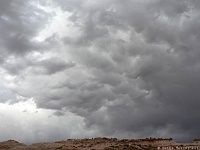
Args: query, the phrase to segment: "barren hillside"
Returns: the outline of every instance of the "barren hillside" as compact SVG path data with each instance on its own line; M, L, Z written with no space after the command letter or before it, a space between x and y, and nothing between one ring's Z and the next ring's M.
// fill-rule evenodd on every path
M37 143L30 145L26 145L22 143L12 140L5 141L0 143L0 150L142 150L171 149L200 149L200 140L196 138L193 142L189 143L177 143L171 139L167 139L157 138L159 139L154 138L138 139L124 139L120 140L115 138L93 138L91 139L69 139L61 141L53 142Z

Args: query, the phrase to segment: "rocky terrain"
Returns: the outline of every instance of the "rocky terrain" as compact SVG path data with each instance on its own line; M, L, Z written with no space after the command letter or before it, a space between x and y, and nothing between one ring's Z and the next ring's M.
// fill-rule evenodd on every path
M153 138L139 139L136 140L132 139L124 139L120 140L115 138L93 138L91 139L71 139L60 141L55 142L37 143L30 145L26 145L13 140L11 140L5 141L0 143L0 150L150 150L163 149L161 148L166 149L166 147L170 147L172 149L173 146L178 146L179 145L184 146L183 144L179 144L175 142L171 139L157 139ZM198 146L200 142L198 141L200 140L194 140L193 142L186 144L185 145L185 146L190 145L194 145ZM175 147L173 148L176 149Z

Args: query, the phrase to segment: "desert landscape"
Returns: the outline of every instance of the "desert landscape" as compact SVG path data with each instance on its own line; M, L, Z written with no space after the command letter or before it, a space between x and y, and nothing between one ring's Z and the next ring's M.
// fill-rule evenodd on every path
M200 133L200 25L200 0L0 0L0 137L0 150L172 150L176 149L181 150L200 149Z
M0 143L0 150L147 150L166 149L200 149L200 140L198 139L193 140L191 143L177 143L170 138L170 139L155 138L137 139L122 139L120 140L116 138L103 138L97 137L99 138L83 139L69 139L61 141L53 142L36 143L31 145L26 145L22 143L20 143L14 140L10 140L6 141Z

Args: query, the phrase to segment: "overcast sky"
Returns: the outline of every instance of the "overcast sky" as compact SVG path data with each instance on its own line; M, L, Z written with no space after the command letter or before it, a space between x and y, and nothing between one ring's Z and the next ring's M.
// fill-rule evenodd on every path
M195 0L0 0L0 132L0 141L13 139L26 143L53 141L71 138L84 138L101 136L122 138L171 137L177 141L189 141L200 136L200 32L200 0Z

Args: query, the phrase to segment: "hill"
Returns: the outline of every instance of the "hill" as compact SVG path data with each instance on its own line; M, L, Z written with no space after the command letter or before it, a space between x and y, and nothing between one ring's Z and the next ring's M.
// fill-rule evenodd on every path
M174 142L172 139L151 138L141 139L124 139L120 140L115 138L102 138L98 137L100 138L84 139L69 139L61 141L53 142L37 143L30 145L26 145L22 143L12 140L5 141L0 143L0 150L142 150L171 149L200 149L200 140L195 139L193 142L183 144Z

